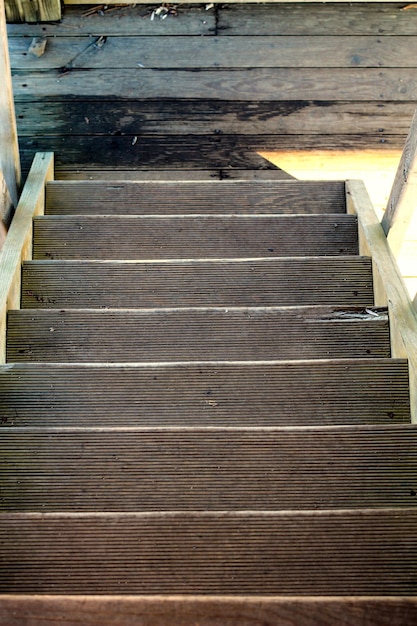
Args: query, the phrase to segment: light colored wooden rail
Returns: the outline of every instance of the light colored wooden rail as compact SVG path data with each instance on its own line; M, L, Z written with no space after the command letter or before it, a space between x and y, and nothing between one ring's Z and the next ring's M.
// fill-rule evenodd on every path
M8 193L14 206L16 206L21 179L20 164L13 96L8 45L5 16L4 0L0 0L0 75L1 79L0 96L0 169L2 172L0 179L3 178L7 186ZM3 205L2 198L0 195L0 215L2 220L10 207Z
M371 256L373 262L374 294L376 306L388 306L389 311L392 357L408 358L409 368L411 415L413 423L417 423L417 313L412 303L379 219L375 212L363 182L351 180L346 182L347 204L348 213L357 215L358 219L360 254Z
M53 153L37 153L27 179L10 228L0 256L0 363L5 363L6 345L6 323L7 311L12 308L20 308L21 267L23 260L29 260L32 256L32 221L34 216L43 214L44 206L45 186L46 182L53 179L54 165Z

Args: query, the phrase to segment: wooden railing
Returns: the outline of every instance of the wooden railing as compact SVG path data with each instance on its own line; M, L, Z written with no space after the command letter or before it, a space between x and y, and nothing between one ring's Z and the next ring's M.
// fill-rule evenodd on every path
M407 358L409 366L411 416L413 423L417 423L417 312L410 299L408 292L380 221L374 209L363 181L347 181L346 186L348 213L357 215L358 219L360 254L372 257L375 301L375 306L387 306L389 310L391 345L392 358Z
M16 126L9 56L5 16L4 0L0 0L0 79L1 83L0 90L0 187L1 191L0 200L0 220L7 228L11 219L13 209L17 204L21 181L20 162Z
M20 309L21 277L21 271L22 261L32 259L32 239L33 217L44 213L45 188L46 182L53 179L54 171L54 164L53 153L37 153L34 160L21 196L5 242L0 254L0 363L5 363L6 357L6 321L8 309Z

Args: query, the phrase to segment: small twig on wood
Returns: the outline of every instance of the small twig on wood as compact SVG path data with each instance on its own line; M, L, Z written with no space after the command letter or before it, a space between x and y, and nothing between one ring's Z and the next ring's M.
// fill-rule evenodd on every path
M75 66L75 61L83 55L92 48L99 50L103 47L107 40L107 36L99 36L95 41L91 42L82 50L78 53L64 66L59 69L59 77L60 77L70 72Z

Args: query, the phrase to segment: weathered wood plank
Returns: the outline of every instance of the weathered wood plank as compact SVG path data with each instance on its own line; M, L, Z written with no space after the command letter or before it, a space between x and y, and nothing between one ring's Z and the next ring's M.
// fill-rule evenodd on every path
M289 180L294 178L291 175L280 169L216 169L209 170L201 169L178 169L174 170L170 169L155 170L149 169L137 169L132 170L115 168L101 169L90 169L86 164L82 170L72 169L61 169L56 172L56 179L62 181L110 181L114 182L116 176L119 181L145 181L149 182L162 181L178 182L179 181L197 181L204 182L216 180Z
M337 258L321 257L297 258L287 259L263 259L220 261L193 261L180 263L94 262L56 262L52 261L25 263L22 274L22 308L96 308L105 307L142 308L188 306L290 306L315 304L352 305L367 307L373 305L372 272L370 259L361 257L349 257Z
M5 0L6 15L8 22L34 22L53 21L61 19L61 0Z
M48 37L46 52L40 58L28 53L28 40L20 36L9 38L11 63L14 70L39 70L67 68L127 69L139 69L242 68L264 67L287 68L302 67L321 68L337 68L386 67L393 68L416 67L415 57L410 53L416 40L414 36L385 37L375 36L359 37L330 36L326 37L304 36L300 45L300 36L259 36L209 37L193 36L144 37L138 36L110 37L99 47L94 45L95 39L84 37Z
M5 428L1 429L2 455L8 462L0 470L2 488L1 511L49 511L122 512L251 510L255 511L348 509L394 507L403 508L415 505L415 488L417 480L417 427L412 425L374 426L366 427L255 429L127 429L119 428L80 430Z
M417 346L415 341L417 334L417 313L412 304L380 223L371 203L363 183L359 181L347 181L347 202L348 212L358 215L360 250L362 254L371 254L373 259L375 299L377 305L388 304L390 312L391 344L393 356L408 358L409 366L411 406L411 413L413 422L417 422Z
M4 8L4 2L1 0L0 5L0 73L2 84L0 91L0 169L7 186L7 192L11 199L14 206L16 207L20 190L21 178L21 172L14 103L10 64ZM2 203L0 206L0 214L4 215L6 208Z
M239 3L226 4L218 10L218 32L223 35L297 35L301 36L312 35L414 35L417 28L417 13L412 10L403 11L404 3L366 2L367 3L339 4L330 2L309 4L305 3L283 3L275 4L269 3L247 5Z
M0 574L0 588L3 593L27 593L114 594L160 594L204 594L361 595L384 594L414 595L417 577L417 509L387 509L323 512L147 513L80 514L4 513L0 519L0 535L7 540L1 543L1 555L4 566ZM73 548L82 544L82 550Z
M242 101L249 100L271 101L288 100L323 100L336 101L341 100L370 101L408 101L417 99L417 85L414 68L391 69L361 68L353 69L317 68L313 70L308 68L283 69L269 68L248 68L240 70L175 70L129 69L123 68L115 72L109 69L73 69L65 73L19 70L14 71L13 80L14 95L17 99L56 98L90 97L137 98L176 98L180 92L182 98L201 98Z
M48 364L34 363L9 364L0 368L1 416L0 426L26 427L161 427L235 427L312 426L386 424L409 422L408 364L405 360L380 359L337 360L266 362L210 362L139 365Z
M119 626L121 621L126 626L136 626L141 623L151 626L190 626L193 622L203 626L212 626L221 615L222 623L231 626L291 626L295 624L306 626L332 626L336 623L340 626L392 626L409 626L417 621L417 599L410 597L318 597L306 597L290 598L286 597L220 596L100 596L20 595L3 594L0 598L0 619L10 626L19 626L30 621L31 626L42 626L46 623L52 623L58 626L67 626L69 614L75 623L81 623L85 626L102 626L104 615L108 626Z
M134 182L114 181L106 184L94 181L81 182L77 181L52 181L47 185L45 214L50 215L125 215L134 214L171 215L189 213L219 214L224 213L243 213L248 214L259 213L286 214L295 213L324 213L341 214L346 213L345 181L281 181L267 180L206 182L208 181Z
M390 196L387 203L387 207L382 220L382 225L384 232L387 236L389 244L395 256L398 256L404 243L411 223L416 211L417 171L417 112L414 113L407 139L395 177Z
M26 36L30 37L42 35L66 35L70 36L93 35L97 36L156 35L160 36L171 35L208 35L215 32L215 11L204 11L204 5L194 6L177 6L177 15L170 14L165 20L158 19L150 20L152 12L156 7L154 3L146 6L132 6L112 7L110 11L103 10L100 6L96 6L97 11L89 15L85 15L87 7L76 7L66 6L61 23L49 24L8 24L8 31L11 36Z
M146 362L167 362L213 360L278 360L320 358L386 358L390 356L388 320L384 310L375 315L350 307L321 307L192 308L144 310L26 310L8 311L7 360L11 362L118 362L125 363Z
M358 251L357 220L353 215L329 214L296 215L286 214L190 214L185 207L184 214L169 216L147 214L143 215L112 215L44 216L35 218L33 226L33 258L38 260L67 259L114 260L154 260L212 258L265 257L336 255L356 255Z
M44 101L16 102L16 114L19 137L32 136L36 127L38 135L128 135L132 137L143 135L201 135L220 134L273 135L328 134L330 129L340 135L374 134L382 139L391 134L402 134L405 140L415 108L414 102L365 102L345 101L341 102L311 101L242 102L192 99L188 100L98 100L80 100L49 102L46 107Z
M0 362L4 362L6 347L6 316L9 308L19 308L21 293L21 261L30 259L32 252L32 223L34 215L39 215L44 211L45 189L46 181L53 178L53 154L41 153L36 156L18 204L16 212L0 255Z

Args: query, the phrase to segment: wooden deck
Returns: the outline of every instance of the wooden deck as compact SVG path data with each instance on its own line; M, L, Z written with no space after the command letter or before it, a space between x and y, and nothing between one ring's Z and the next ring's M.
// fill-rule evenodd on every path
M94 176L94 170L175 170L193 170L193 177L236 177L246 170L275 168L256 153L260 151L326 150L355 151L366 149L381 156L402 150L417 99L416 67L417 63L417 9L404 10L404 3L307 3L243 4L217 4L207 11L204 4L180 5L163 20L151 13L157 5L110 7L106 11L84 6L65 7L63 20L57 23L9 25L9 39L23 171L27 171L35 150L54 150L58 177L65 177L87 164L90 170L80 176ZM47 36L46 52L39 58L27 51L34 36Z

